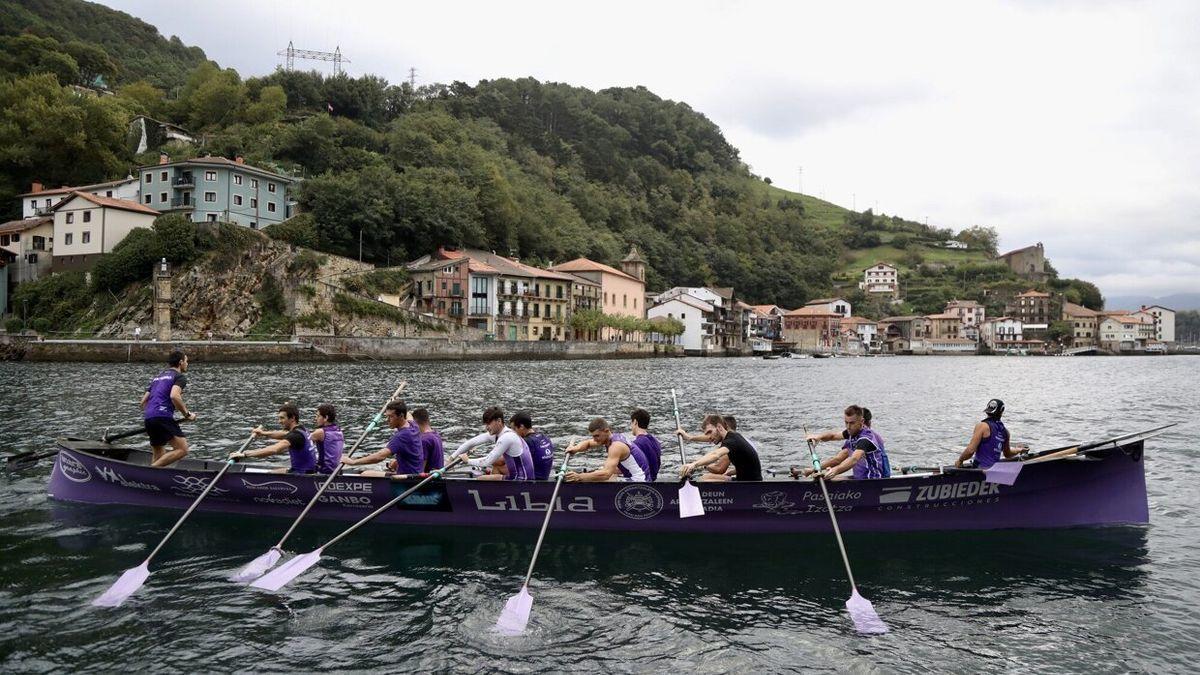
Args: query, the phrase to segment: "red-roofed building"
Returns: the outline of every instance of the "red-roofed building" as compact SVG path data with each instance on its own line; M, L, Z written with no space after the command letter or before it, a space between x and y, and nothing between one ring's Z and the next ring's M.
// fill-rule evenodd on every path
M150 228L160 212L133 201L99 196L83 192L73 192L53 207L53 234L54 246L52 268L54 272L76 269L90 269L101 256L107 254L136 228Z
M777 305L751 305L749 315L749 337L756 337L774 341L780 339L782 328L782 317L787 311Z
M19 284L26 281L34 281L49 272L52 260L53 244L53 216L45 216L11 221L0 225L0 249L11 256L7 274L10 288L14 289Z
M622 263L622 270L582 257L550 267L551 271L570 274L600 285L601 299L600 309L605 314L613 316L626 316L640 318L647 318L647 308L645 302L644 261L633 247ZM613 329L606 328L601 330L601 339L616 339L621 333Z
M57 188L48 188L39 183L33 183L29 192L19 195L24 219L40 216L49 216L54 205L74 192L83 192L98 196L139 202L139 178L132 176L128 176L123 179L82 186L64 186Z
M815 305L801 308L787 312L782 318L782 341L791 344L793 349L806 350L832 350L838 339L842 315L827 310L825 306Z

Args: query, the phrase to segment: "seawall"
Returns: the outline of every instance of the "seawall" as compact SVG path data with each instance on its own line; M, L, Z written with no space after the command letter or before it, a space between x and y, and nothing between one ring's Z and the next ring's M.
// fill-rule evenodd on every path
M167 342L119 340L37 340L0 336L0 354L9 359L43 362L162 362L170 350L180 348L197 361L216 362L324 362L434 360L556 360L650 358L678 355L677 349L669 345L620 342L520 342L442 339L435 338L323 337L286 342L248 341L179 341Z

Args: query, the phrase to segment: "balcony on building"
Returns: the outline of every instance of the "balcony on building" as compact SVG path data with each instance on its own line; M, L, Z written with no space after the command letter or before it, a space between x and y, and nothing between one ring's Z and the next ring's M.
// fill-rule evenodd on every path
M195 182L193 174L189 172L184 172L172 180L172 186L177 189L186 188L194 188Z
M173 209L189 209L194 208L194 203L190 197L190 193L186 193L180 197L175 197L170 200L170 207Z

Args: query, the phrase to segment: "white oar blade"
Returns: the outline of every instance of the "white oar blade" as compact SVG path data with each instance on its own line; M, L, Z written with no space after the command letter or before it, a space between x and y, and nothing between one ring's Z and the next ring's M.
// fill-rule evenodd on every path
M273 567L281 557L281 551L277 548L273 548L254 559L243 568L229 577L231 581L239 583L248 583L260 577Z
M127 570L121 576L108 590L92 602L92 606L105 607L118 607L144 584L150 573L147 562L143 562L140 566Z
M524 585L519 593L509 598L497 622L494 631L506 635L519 635L524 632L530 615L533 599L527 589Z
M687 518L697 516L703 516L705 513L700 493L697 487L688 480L679 490L679 502L680 518Z
M855 588L846 604L847 609L858 633L863 634L883 634L888 632L888 627L878 615L871 602L860 595Z
M987 469L984 470L986 482L1010 486L1014 484L1023 467L1023 462L997 462Z
M322 549L318 549L309 553L297 556L272 571L265 574L253 582L250 586L271 591L277 591L314 565L318 562L321 556Z

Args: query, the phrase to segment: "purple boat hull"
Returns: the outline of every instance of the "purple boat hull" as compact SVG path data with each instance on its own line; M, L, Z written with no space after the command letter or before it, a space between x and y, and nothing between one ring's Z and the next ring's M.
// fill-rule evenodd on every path
M830 495L842 530L883 532L1033 528L1142 524L1149 522L1142 451L1143 439L1086 455L1025 465L1014 486L986 483L981 472L965 471L830 483ZM680 519L677 482L564 484L555 506L554 528L619 531L758 533L826 532L831 525L819 486L807 479L699 485L706 512L705 516ZM187 460L167 469L149 468L147 452L71 439L62 440L49 485L49 496L62 501L186 509L223 463ZM519 528L539 528L555 483L487 481L453 478L431 483L375 521L387 524ZM313 496L325 477L266 473L239 464L230 469L200 506L201 511L295 518ZM338 477L309 514L316 519L357 521L416 482L347 475Z

